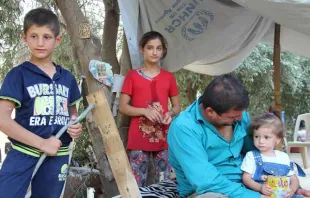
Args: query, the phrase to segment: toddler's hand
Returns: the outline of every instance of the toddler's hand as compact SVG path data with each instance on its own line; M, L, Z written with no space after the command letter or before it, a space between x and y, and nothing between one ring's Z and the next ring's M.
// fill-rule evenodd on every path
M272 192L271 188L269 188L271 187L266 184L262 184L261 189L261 191L260 192L264 195L270 196Z

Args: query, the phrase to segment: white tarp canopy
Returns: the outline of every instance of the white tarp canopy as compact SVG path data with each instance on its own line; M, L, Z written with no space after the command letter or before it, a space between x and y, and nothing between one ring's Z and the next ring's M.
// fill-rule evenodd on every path
M163 68L172 71L176 71L182 68L201 73L212 75L217 75L230 72L237 68L240 64L251 52L256 45L262 41L273 43L273 32L275 22L281 25L281 46L282 50L286 50L303 56L310 57L310 0L299 1L295 0L118 0L128 42L131 59L133 67L136 68L142 65L142 56L139 51L138 42L143 33L152 30L158 31L164 35L168 42L168 54L163 63Z

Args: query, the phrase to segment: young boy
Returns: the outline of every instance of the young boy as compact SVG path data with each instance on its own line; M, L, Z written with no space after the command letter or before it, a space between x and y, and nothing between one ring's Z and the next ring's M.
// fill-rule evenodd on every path
M77 83L73 75L68 71L52 62L52 54L54 50L60 43L62 38L60 34L60 25L57 16L52 12L42 8L38 8L27 13L24 20L24 29L22 37L31 52L31 59L14 68L7 74L0 91L0 130L6 134L12 143L12 148L9 152L4 162L0 171L0 198L24 198L29 185L34 168L41 154L45 153L49 155L45 160L31 182L32 188L32 197L59 198L66 178L68 159L68 146L72 139L79 137L82 131L81 123L69 127L68 132L61 136L59 141L54 136L57 132L72 119L76 119L77 114L77 110L75 105L81 98ZM14 108L16 108L16 118L12 121L11 114Z

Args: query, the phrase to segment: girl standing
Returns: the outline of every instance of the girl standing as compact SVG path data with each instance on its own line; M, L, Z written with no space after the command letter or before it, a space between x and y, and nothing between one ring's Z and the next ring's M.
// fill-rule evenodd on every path
M131 123L129 129L127 149L129 150L129 159L137 182L139 186L146 186L149 161L152 157L156 172L155 181L157 182L162 179L166 179L170 177L171 167L168 159L168 155L166 137L169 125L173 117L180 112L179 92L177 86L175 78L172 73L160 68L159 61L167 56L167 42L159 32L151 31L144 34L141 39L139 45L144 58L144 64L138 69L132 70L128 72L125 78L120 99L120 104L119 109L121 113L132 117ZM168 98L172 107L168 110Z

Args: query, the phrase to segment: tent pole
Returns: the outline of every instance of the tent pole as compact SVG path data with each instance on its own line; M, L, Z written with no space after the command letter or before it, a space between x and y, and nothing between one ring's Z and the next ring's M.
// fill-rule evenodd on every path
M280 111L282 110L281 100L280 89L280 50L281 52L280 45L280 25L276 23L275 25L274 38L274 54L273 58L274 70L274 79L273 77L274 85L274 98L275 108Z
M274 83L274 104L276 109L280 111L282 111L280 85L280 66L280 51L281 53L280 44L280 25L276 23L275 22L274 41L273 61L274 69L274 75L273 79ZM283 144L285 144L285 142L282 142L282 144L278 144L276 147L277 150L283 150Z

